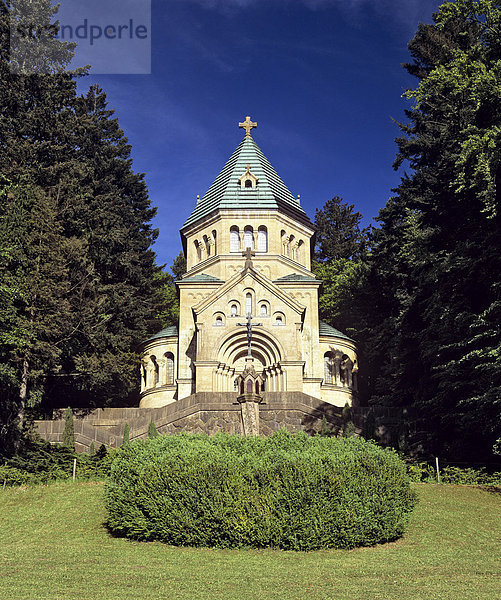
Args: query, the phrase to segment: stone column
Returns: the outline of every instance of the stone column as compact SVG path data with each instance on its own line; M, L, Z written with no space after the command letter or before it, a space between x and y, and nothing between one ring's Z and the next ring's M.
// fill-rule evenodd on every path
M157 360L157 362L159 366L159 376L157 386L161 386L166 385L167 380L166 371L166 366L167 362L165 358L161 358Z
M246 401L241 403L242 429L243 436L254 436L259 435L259 401Z

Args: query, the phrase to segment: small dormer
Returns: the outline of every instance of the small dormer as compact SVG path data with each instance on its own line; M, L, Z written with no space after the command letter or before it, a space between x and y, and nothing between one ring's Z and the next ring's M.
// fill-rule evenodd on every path
M258 178L250 171L250 165L247 164L246 171L239 179L240 184L242 189L256 188L258 182Z

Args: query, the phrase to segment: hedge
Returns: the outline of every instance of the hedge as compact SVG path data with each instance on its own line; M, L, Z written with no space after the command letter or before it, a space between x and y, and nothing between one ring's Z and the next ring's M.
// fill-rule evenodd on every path
M416 499L411 489L405 466L396 453L361 439L346 438L308 437L304 432L292 435L283 430L267 438L247 438L222 434L213 436L182 434L138 441L118 449L112 464L110 477L106 485L105 502L108 513L108 528L115 534L138 540L159 540L168 544L228 548L251 547L269 547L293 550L311 550L323 548L351 548L394 540L402 535Z

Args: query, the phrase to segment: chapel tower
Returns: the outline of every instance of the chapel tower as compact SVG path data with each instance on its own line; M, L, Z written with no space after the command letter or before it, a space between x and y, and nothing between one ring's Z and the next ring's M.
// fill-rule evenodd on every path
M251 349L253 364L264 393L295 392L305 394L337 406L351 404L356 391L357 359L354 341L318 319L318 289L321 284L310 271L314 227L295 196L291 193L253 139L250 131L258 125L248 118L238 125L245 130L245 136L204 196L200 198L180 231L187 264L187 272L178 283L180 298L180 315L178 327L170 327L157 333L144 343L141 377L141 407L156 407L168 404L200 392L233 392L238 395L238 380L245 368L248 351L248 337L242 322L249 315L260 324L253 329Z

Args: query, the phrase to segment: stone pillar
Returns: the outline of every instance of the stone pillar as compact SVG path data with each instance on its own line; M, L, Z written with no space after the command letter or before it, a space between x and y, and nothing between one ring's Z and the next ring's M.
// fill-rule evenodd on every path
M254 436L259 435L259 401L254 401L249 399L241 403L242 432L246 436Z
M286 385L284 391L303 391L303 370L305 363L304 361L281 361L280 365L285 373L286 381Z
M157 386L158 387L165 385L166 385L167 379L166 366L167 362L165 358L161 358L157 360L157 362L159 366L159 374Z
M153 383L154 379L153 374L154 370L154 366L152 362L148 361L145 365L146 374L145 389L150 389L154 387Z

